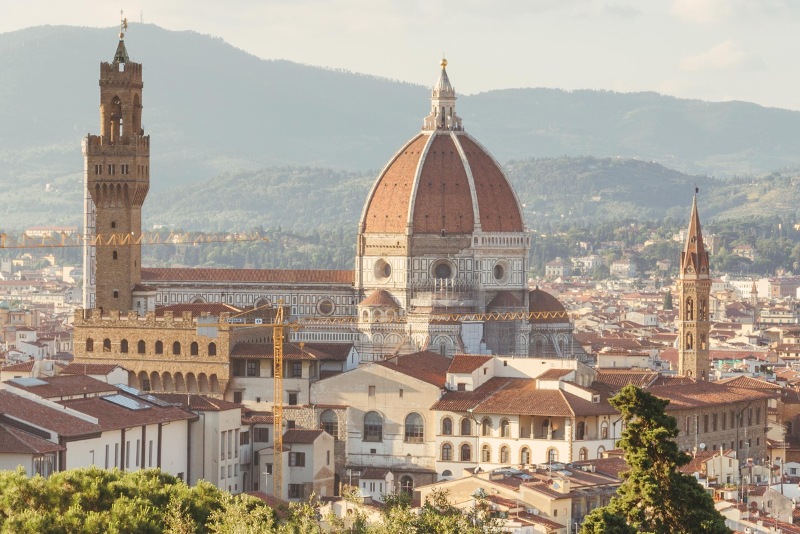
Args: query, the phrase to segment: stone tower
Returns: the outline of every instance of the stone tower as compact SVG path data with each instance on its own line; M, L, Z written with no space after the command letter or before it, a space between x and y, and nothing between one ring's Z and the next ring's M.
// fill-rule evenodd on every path
M100 66L100 98L101 136L89 135L83 140L82 147L85 160L85 182L86 188L84 230L86 234L99 234L106 238L113 234L125 235L135 239L141 234L141 207L149 189L149 136L145 136L141 125L142 105L142 65L130 61L124 43L124 35L120 32L120 40L112 63L102 62ZM141 250L139 246L126 245L122 246L85 247L84 252L84 307L125 311L133 309L132 289L141 281ZM95 294L92 302L92 288Z
M709 332L710 328L709 311L709 296L712 283L709 270L709 257L704 247L697 205L695 196L693 203L686 244L681 256L680 274L677 282L680 294L679 319L679 375L691 377L700 380L708 380L710 367L709 348Z

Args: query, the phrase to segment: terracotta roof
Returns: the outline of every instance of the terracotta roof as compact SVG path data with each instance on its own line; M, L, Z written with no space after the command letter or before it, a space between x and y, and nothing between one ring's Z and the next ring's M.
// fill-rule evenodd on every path
M741 376L737 377L733 377L722 379L715 382L718 384L724 384L732 387L748 389L771 390L777 390L781 389L781 386L767 381L747 376Z
M451 411L465 411L473 408L493 393L503 388L509 383L511 379L496 377L491 379L472 391L449 391L442 396L431 408L432 410Z
M382 289L378 289L362 301L360 302L359 306L365 306L386 307L397 308L398 304L394 299L389 292Z
M45 429L50 430L64 436L79 436L101 432L100 426L70 414L66 413L62 410L41 404L33 400L25 398L5 390L0 390L0 413Z
M597 372L596 381L609 385L612 389L617 390L621 389L630 384L643 388L649 386L658 378L659 374L654 372L626 371L618 371L607 369L602 369Z
M261 412L245 411L248 409L244 409L242 416L242 424L274 424L274 416L272 412Z
M386 475L391 471L387 469L377 468L367 468L361 472L360 479L363 480L378 480L385 479Z
M344 270L278 270L256 269L221 269L199 268L142 268L141 276L143 281L154 282L192 281L197 282L255 282L278 283L314 283L337 284L352 284L354 280L354 271Z
M139 397L134 397L137 402L151 406L151 409L132 410L109 401L102 397L92 397L90 398L60 401L59 404L86 414L98 419L98 423L102 430L114 430L128 427L187 420L196 420L198 416L177 407L159 407Z
M9 372L28 372L32 371L34 364L34 360L30 360L30 361L13 364L8 365L0 367L0 371Z
M65 366L61 371L61 375L106 375L118 368L125 370L123 367L118 364L88 363L76 363L72 362Z
M415 353L399 356L395 356L389 359L378 362L376 364L418 379L441 388L445 388L447 371L451 361L450 359L437 353L429 351L423 351Z
M14 380L4 382L7 386L23 390L46 399L54 399L63 397L88 394L115 393L118 391L116 387L86 375L62 375L51 377L41 377L38 379L46 383L41 385L26 386L21 384Z
M595 472L615 477L620 479L622 478L621 474L629 469L624 459L620 457L610 457L606 458L600 458L592 460L573 462L573 465L580 466L593 465L595 469Z
M181 317L184 312L191 312L193 318L201 315L204 313L218 317L223 313L230 313L234 314L241 313L245 309L224 303L182 303L156 307L156 316L162 317L166 311L172 312L174 317Z
M312 444L326 431L322 430L295 429L288 429L283 435L283 444Z
M67 448L24 432L13 427L0 424L0 453L11 454L41 454L65 450Z
M534 378L538 380L558 380L574 371L571 369L550 369Z
M521 301L509 291L504 290L498 292L487 305L487 309L496 308L512 308L517 309L523 307L523 302Z
M453 374L469 374L482 366L494 357L491 355L479 355L457 354L453 357L447 372Z
M475 413L492 413L551 416L581 416L611 414L618 413L608 402L608 395L604 393L597 393L600 397L600 402L593 403L563 390L538 389L535 379L516 378L511 380L505 387L492 394L473 409Z
M222 399L212 398L204 395L196 394L164 393L151 393L151 395L164 401L179 407L186 409L201 411L222 411L243 408L243 405L227 401Z
M536 289L529 292L529 312L537 312L542 315L538 317L532 317L529 321L530 323L539 324L569 323L570 320L564 307L557 298L542 290Z
M378 177L365 207L362 220L364 233L403 233L411 222L415 233L438 233L443 229L449 234L473 233L475 225L472 188L474 184L482 230L489 232L521 232L523 228L522 215L511 185L500 168L481 146L466 134L451 136L449 132L422 132L406 143ZM463 151L472 175L472 182L468 179L467 170L459 154Z
M775 398L776 394L766 391L731 387L713 382L698 381L684 384L656 386L649 388L649 392L661 398L671 400L665 410L670 411L692 408L721 405L739 402Z

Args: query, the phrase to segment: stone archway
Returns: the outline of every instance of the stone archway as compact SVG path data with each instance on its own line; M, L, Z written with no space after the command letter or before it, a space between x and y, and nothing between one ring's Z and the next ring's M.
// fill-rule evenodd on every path
M209 381L210 385L210 391L213 393L221 393L219 382L216 374L211 374L210 377Z
M191 373L187 373L186 378L187 392L192 393L198 393L199 391L197 381L194 373L189 372Z
M162 387L165 392L175 392L173 380L171 373L165 372L162 376Z
M184 378L182 373L178 372L179 373L175 373L174 378L175 392L186 392L186 386Z
M145 371L140 371L138 375L138 382L137 389L144 391L150 391L151 389L150 379L148 373Z
M198 385L199 393L207 393L211 392L208 378L205 373L200 373L198 376Z
M138 389L142 389L139 384L139 379L137 375L134 371L129 371L128 374L128 386Z
M154 371L150 375L150 386L152 391L156 391L158 392L163 391L162 383L160 374Z

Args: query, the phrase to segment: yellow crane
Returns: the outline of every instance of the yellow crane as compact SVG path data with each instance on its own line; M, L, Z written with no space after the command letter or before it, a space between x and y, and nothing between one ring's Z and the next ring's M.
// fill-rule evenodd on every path
M231 327L260 327L273 328L273 422L274 444L273 469L273 494L277 499L282 499L283 407L283 346L286 328L297 329L307 326L354 325L359 323L359 317L353 316L322 318L302 318L291 322L287 321L282 300L278 302L275 318L270 324L259 320L252 322L236 322L243 316L252 313L260 309L272 307L272 303L230 316L227 323L203 324L202 327L226 326ZM452 314L432 314L429 319L434 322L457 321L508 321L538 319L561 318L569 320L569 315L565 310L555 312L507 312ZM369 323L406 323L406 316L395 316L380 319Z
M32 236L28 234L22 234L16 238L6 233L0 233L0 249L57 248L81 247L86 246L122 246L145 245L195 245L209 243L269 241L269 239L261 237L258 233L247 234L243 233L211 234L172 232L168 234L150 233L131 234L123 233L101 234L78 234L62 232L38 236Z

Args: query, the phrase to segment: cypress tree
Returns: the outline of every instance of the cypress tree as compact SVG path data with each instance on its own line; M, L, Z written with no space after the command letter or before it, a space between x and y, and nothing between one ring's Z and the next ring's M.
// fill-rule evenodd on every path
M673 307L671 291L668 290L664 297L663 304L663 310L673 310Z
M616 446L625 450L625 459L630 470L622 474L623 482L608 506L595 509L587 517L581 530L582 534L632 534L637 532L648 534L732 534L731 530L726 527L724 519L714 507L713 499L693 476L681 473L678 468L689 463L692 457L680 450L673 440L679 433L675 418L664 413L669 401L661 399L632 385L628 385L608 402L619 411L627 426Z

